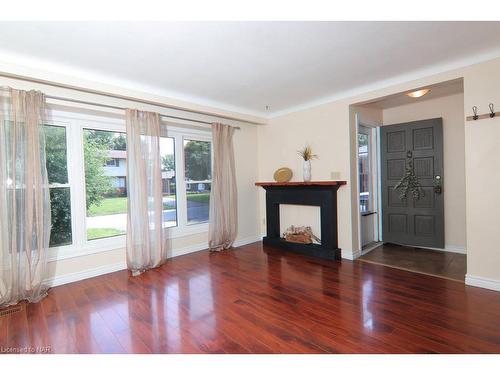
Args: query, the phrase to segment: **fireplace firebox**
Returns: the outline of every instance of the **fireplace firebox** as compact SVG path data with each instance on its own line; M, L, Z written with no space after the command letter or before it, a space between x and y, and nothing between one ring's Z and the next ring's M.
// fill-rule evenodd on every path
M309 182L288 182L284 183L270 182L258 182L254 185L263 187L266 191L266 216L267 234L263 239L263 243L269 245L282 248L293 252L316 257L335 260L340 259L340 250L338 246L337 221L337 191L341 186L346 184L346 181L311 181ZM321 230L321 244L305 244L288 242L281 237L280 228L280 215L279 204L320 206Z

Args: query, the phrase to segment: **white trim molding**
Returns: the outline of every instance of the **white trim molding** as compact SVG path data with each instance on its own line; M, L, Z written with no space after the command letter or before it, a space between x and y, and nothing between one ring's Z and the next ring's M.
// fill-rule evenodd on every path
M362 255L361 251L352 252L342 251L341 250L341 255L342 259L354 260L361 256Z
M54 287L102 275L123 270L127 268L126 261L118 263L100 266L85 270L67 274L52 277L47 280L50 287ZM177 249L173 249L169 257L170 258L208 249L207 243L200 243L197 244ZM256 236L252 237L248 237L236 240L233 246L237 247L256 242L261 241L261 236Z
M50 287L53 287L74 282L110 273L126 269L126 262L124 261L118 263L96 267L94 268L72 273L56 276L53 277L47 280Z
M445 245L445 248L440 250L442 250L448 252L452 252L461 254L465 254L467 253L466 248L462 246L450 245Z
M482 277L467 274L465 277L465 284L469 286L479 287L496 291L500 291L500 280L493 279Z

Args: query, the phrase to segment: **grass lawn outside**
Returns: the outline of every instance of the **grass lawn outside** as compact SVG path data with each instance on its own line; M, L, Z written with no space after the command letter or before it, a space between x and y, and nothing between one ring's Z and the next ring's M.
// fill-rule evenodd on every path
M101 204L97 206L93 204L88 210L87 215L90 217L123 213L127 213L127 197L109 197L111 198L106 198L102 200Z
M99 216L116 214L127 213L127 197L112 197L108 198L104 198L99 206L93 205L89 208L87 213L88 217L92 217ZM188 201L204 203L209 203L210 193L187 193L187 199ZM163 202L163 209L166 210L171 209L175 209L175 201L173 203L170 199L168 202ZM175 199L175 195L168 196L164 196L164 198L173 198Z
M108 237L116 236L125 234L125 232L114 228L90 228L88 229L87 230L87 240L89 240Z
M208 203L209 202L210 194L211 193L188 193L187 196L187 200L190 201L197 202Z

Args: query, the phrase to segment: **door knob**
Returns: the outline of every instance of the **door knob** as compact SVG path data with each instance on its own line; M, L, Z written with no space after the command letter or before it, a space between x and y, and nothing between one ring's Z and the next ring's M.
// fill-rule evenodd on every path
M434 192L437 194L441 194L442 192L442 184L441 177L440 175L436 175L434 179Z

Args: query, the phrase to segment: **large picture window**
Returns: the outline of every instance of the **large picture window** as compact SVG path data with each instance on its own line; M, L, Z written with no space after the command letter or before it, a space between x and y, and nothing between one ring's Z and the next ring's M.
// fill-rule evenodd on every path
M50 245L53 249L51 257L58 259L121 248L125 246L128 217L127 186L127 146L124 122L121 118L53 110L51 122L45 125L47 166L51 203L52 225ZM212 179L212 144L209 130L162 124L162 135L160 145L164 227L171 239L208 231L210 194Z
M185 139L184 144L185 180L185 186L187 206L187 220L188 224L207 222L209 217L209 202L211 186L211 176L212 172L211 165L211 142L205 141Z
M126 137L124 133L110 131L90 129L83 129L83 136L85 174L87 241L126 234L127 220L126 160L127 156L126 149Z

